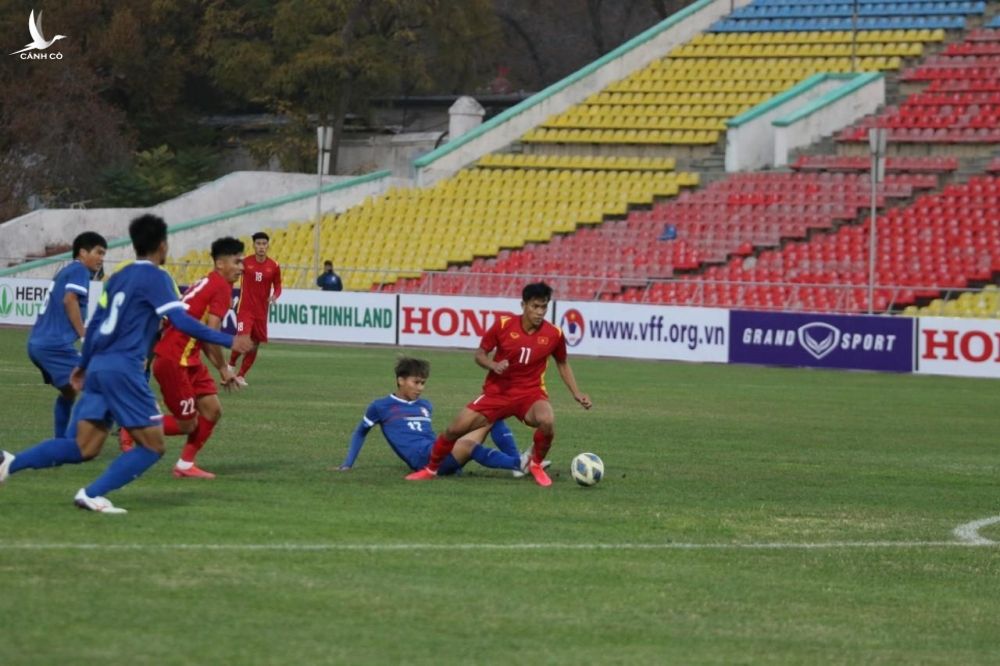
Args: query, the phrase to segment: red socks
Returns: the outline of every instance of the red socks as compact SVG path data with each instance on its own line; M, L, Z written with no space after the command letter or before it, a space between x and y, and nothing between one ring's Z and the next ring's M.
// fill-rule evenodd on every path
M255 361L258 353L256 348L245 354L239 371L237 374L242 377L246 377L249 370Z
M170 414L165 414L162 419L162 425L165 436L176 436L182 434L181 430L178 427L176 417Z
M189 435L180 457L182 461L193 463L197 454L204 445L211 435L216 423L199 416L197 428Z
M533 441L534 445L532 451L532 460L539 465L545 458L551 446L554 435L545 435L540 429L536 429L533 436Z
M436 472L445 458L452 452L456 442L453 440L447 440L443 434L437 437L432 447L430 458L427 468L434 472Z

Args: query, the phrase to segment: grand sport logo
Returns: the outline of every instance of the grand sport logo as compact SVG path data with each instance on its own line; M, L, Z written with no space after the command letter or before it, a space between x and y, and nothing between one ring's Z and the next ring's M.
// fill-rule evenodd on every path
M801 326L798 330L799 342L803 348L815 358L819 360L826 356L835 349L841 334L840 330L833 325L821 322L814 322Z
M823 359L836 350L892 353L898 337L894 334L884 333L875 333L845 332L836 326L825 322L814 321L795 328L769 327L745 327L742 334L742 344L751 347L788 348L798 346L817 360Z
M66 38L65 35L57 34L50 40L45 39L42 27L42 12L40 11L36 19L33 9L29 14L28 27L29 33L32 39L25 47L8 55L17 55L23 60L59 60L63 58L63 54L58 51L48 53L44 52L58 40Z

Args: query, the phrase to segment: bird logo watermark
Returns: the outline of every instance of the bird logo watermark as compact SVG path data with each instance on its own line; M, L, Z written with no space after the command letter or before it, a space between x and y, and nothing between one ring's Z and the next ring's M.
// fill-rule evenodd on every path
M46 52L57 40L64 39L65 35L57 34L50 40L45 39L42 29L42 11L38 13L37 20L33 9L29 14L28 28L32 41L23 48L8 55L17 55L24 60L59 60L63 58L63 54L59 51L51 52Z

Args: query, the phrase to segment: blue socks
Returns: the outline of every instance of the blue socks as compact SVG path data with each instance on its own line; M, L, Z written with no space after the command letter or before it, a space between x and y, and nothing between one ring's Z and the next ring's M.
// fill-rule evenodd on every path
M133 481L158 462L160 455L139 445L129 451L122 454L111 463L102 475L84 490L89 497L103 496Z
M513 434L503 421L499 421L491 428L490 435L492 440L498 449L503 453L510 456L519 457L520 454Z
M510 455L489 447L478 445L473 448L471 454L471 458L479 464L486 467L501 469L520 470L520 455Z
M54 435L55 438L62 438L66 436L66 431L74 403L74 401L66 398L60 394L55 401L54 406L54 426L55 430Z
M68 464L77 464L83 462L83 457L75 440L64 438L55 438L44 441L29 449L15 454L15 459L11 465L9 472L13 473L26 469L41 469Z

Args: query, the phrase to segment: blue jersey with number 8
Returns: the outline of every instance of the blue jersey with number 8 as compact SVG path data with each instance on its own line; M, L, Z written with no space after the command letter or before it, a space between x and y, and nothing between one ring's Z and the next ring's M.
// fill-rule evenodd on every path
M169 275L150 262L137 261L111 276L105 287L96 311L87 328L82 367L89 369L106 369L135 370L142 367L157 332L160 320L171 310L185 308L178 298Z

